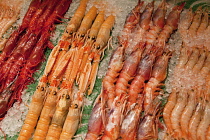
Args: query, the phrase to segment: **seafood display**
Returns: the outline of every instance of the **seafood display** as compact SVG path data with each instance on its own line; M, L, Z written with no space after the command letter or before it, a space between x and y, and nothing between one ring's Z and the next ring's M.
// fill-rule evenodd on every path
M50 139L63 140L74 139L97 140L132 140L163 139L209 140L210 130L210 103L209 84L210 78L209 74L210 68L210 46L209 3L196 3L190 9L190 4L197 0L176 3L164 0L156 1L145 0L125 1L118 2L111 0L32 0L28 5L28 9L24 15L21 23L2 44L0 56L0 134L2 131L2 139L12 139L25 140L34 139L41 140ZM10 125L6 126L8 121L15 118L14 108L19 108L21 115L20 123L11 134L8 130ZM18 6L15 13L2 30L6 31L16 19L23 1L16 1ZM2 0L0 6L6 3ZM2 22L7 20L2 17ZM24 105L25 110L21 110Z

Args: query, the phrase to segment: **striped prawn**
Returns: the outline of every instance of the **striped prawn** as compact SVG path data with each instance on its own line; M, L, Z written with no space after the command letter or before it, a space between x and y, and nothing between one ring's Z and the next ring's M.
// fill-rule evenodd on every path
M102 87L101 100L96 101L91 114L88 125L88 131L85 139L88 140L97 139L101 133L103 128L102 115L102 106L106 106L107 103L109 107L114 99L115 95L113 95L115 88L115 84L116 78L119 74L119 72L122 68L123 64L123 59L124 47L120 46L114 51L110 60L108 70L105 77L104 78L102 83ZM95 125L96 123L97 125L97 126ZM106 102L107 101L109 102Z
M123 118L125 103L126 96L128 89L128 82L133 79L131 78L135 75L137 67L141 57L141 51L142 50L138 49L130 55L125 61L123 67L121 71L118 79L116 83L115 92L116 94L114 100L108 113L108 118L107 123L105 127L104 134L102 138L103 139L117 139L119 135L120 128Z

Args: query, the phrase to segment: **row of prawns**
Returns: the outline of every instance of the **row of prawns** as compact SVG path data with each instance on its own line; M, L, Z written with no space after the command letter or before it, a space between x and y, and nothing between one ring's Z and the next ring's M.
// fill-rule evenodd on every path
M55 1L47 0L42 1L40 0L33 0L30 5L26 14L23 19L22 24L11 34L4 47L0 55L0 114L0 118L3 119L5 115L8 110L13 104L13 103L17 101L21 101L21 96L22 92L33 80L33 76L34 72L38 69L40 64L44 59L44 53L47 46L52 48L53 44L49 40L51 33L55 28L54 23L59 21L59 19L63 16L70 6L71 0L53 0Z
M181 36L182 40L182 44L178 61L174 69L173 74L170 81L172 90L169 97L166 105L163 112L163 116L167 129L168 136L165 138L172 139L199 140L210 140L210 95L209 91L210 87L210 46L209 42L210 38L210 34L209 14L207 10L202 10L200 6L194 13L191 9L184 14L185 18L180 21L179 28L179 32Z
M119 39L119 45L114 52L110 60L108 70L102 82L102 90L100 95L96 101L93 109L91 115L88 126L88 132L85 139L90 140L98 139L109 140L123 139L128 140L132 140L137 139L141 140L150 139L158 139L158 123L160 111L160 100L157 96L160 94L162 83L166 77L168 63L171 53L164 48L169 39L171 34L177 29L181 11L184 7L184 3L179 6L175 6L169 13L166 18L166 2L163 0L154 12L154 1L147 4L144 8L144 2L139 0L136 6L127 17L123 30Z
M7 39L4 37L3 36L5 33L12 25L18 18L20 11L21 8L23 3L23 0L13 1L15 0L1 0L0 3L0 25L1 23L0 28L0 50L2 50Z
M40 79L30 105L29 110L19 135L18 140L27 140L31 138L39 140L44 139L62 139L60 140L70 139L74 136L80 122L81 111L83 106L83 99L85 94L91 94L93 89L99 64L104 51L107 47L108 42L110 37L110 33L115 21L115 16L111 15L105 18L105 11L101 10L100 11L93 5L85 15L88 0L81 0L79 6L75 12L61 38L57 45L53 49L48 59L43 75Z

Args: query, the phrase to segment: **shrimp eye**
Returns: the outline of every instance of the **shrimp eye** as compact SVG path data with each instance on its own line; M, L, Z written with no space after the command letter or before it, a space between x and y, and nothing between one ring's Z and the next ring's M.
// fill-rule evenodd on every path
M94 36L93 35L92 40L95 40L97 38Z
M116 105L120 105L121 103L119 100L116 104Z
M88 39L90 39L90 36L88 36Z
M55 91L53 91L53 95L57 95L57 92Z
M38 90L40 86L37 86L37 88Z
M74 108L78 108L78 105L76 104L75 103Z
M70 96L68 95L66 95L66 99L70 99Z
M95 48L99 50L100 48L100 46L98 46Z
M45 88L43 87L41 87L41 91L44 91Z
M59 49L59 51L62 51L62 49Z
M70 34L71 35L74 33L71 31Z
M81 37L84 37L86 35L82 34Z

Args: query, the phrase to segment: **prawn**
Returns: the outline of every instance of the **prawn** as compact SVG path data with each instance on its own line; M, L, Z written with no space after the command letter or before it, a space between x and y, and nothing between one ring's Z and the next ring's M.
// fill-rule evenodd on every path
M123 119L123 109L125 106L125 98L120 100L118 95L114 100L112 104L111 108L108 115L108 119L104 129L104 133L101 139L103 140L112 139L117 139L119 137L120 129L121 124Z
M140 116L142 109L143 96L144 95L140 94L135 105L128 113L125 117L122 123L120 130L119 139L126 140L131 140L135 139L137 135L137 131L138 125L140 121Z
M140 10L142 6L144 3L143 1L139 0L138 1L138 3L127 16L126 19L121 36L118 37L118 39L121 45L126 47L125 48L129 47L127 46L128 44L130 34L131 34L138 23L140 18Z
M94 6L92 6L88 12L84 17L79 28L77 32L77 35L80 37L84 37L88 30L89 28L90 30L91 26L97 15L97 8Z
M88 124L88 131L86 135L85 140L95 140L99 138L97 137L99 137L101 133L104 128L103 122L102 119L102 104L101 100L98 100L95 104L91 112L90 117ZM100 99L100 96L99 97Z
M210 102L208 101L206 101L204 110L202 119L201 120L197 128L197 139L201 140L205 140L208 128L210 125L210 119L209 121L210 113Z
M104 99L105 102L107 102L108 108L111 108L111 105L113 101L115 96L115 83L123 66L124 54L124 47L120 46L116 48L116 49L113 53L110 60L107 72L104 78L103 77L102 86L102 100Z
M188 129L190 119L192 116L194 109L195 111L196 105L196 93L193 91L192 91L188 93L189 95L187 104L183 111L182 115L181 113L180 123L182 134L182 138L183 138L187 139L188 135L188 133L189 127Z
M94 54L93 63L91 67L91 72L89 77L88 84L87 86L89 87L88 94L89 95L91 94L94 87L95 82L97 73L100 60L101 56L106 48L107 48L107 44L110 37L110 33L115 21L115 16L111 15L107 17L107 18L101 26L101 28L99 30L96 40L93 45L94 48L93 51Z
M185 4L186 3L182 3L181 5L173 7L172 11L168 14L166 21L166 23L163 28L158 37L155 43L155 46L162 48L164 48L165 44L168 40L172 32L177 29L180 16L180 14Z
M158 118L157 118L156 114L157 114L159 110L158 108L160 104L160 102L158 98L155 98L154 102L152 104L148 110L145 114L140 123L139 126L137 133L137 140L141 140L157 138L158 132L157 126L156 122Z
M100 28L104 21L104 11L100 11L95 20L92 26L91 27L90 31L88 35L88 40L85 42L84 47L84 52L82 60L80 65L79 68L77 75L76 82L79 83L80 75L83 75L80 73L85 72L84 69L85 66L89 55L90 55L91 50L94 42L98 34Z
M78 100L74 100L71 104L71 105L68 112L67 116L65 120L65 123L64 123L62 131L60 136L60 140L66 140L71 139L74 135L77 129L79 122L80 111L81 107L79 107L79 105L77 101Z
M141 58L142 50L140 49L138 49L132 53L125 61L123 67L121 71L118 79L116 83L116 88L115 93L116 91L116 96L119 96L120 98L126 95L128 91L129 80L130 81L131 81L135 75L139 64L139 62Z
M67 26L61 38L61 40L65 41L69 39L69 36L72 36L74 32L76 32L78 29L80 25L85 14L87 3L90 0L81 0L80 3L79 7L78 7L70 21Z
M57 96L58 90L57 86L59 86L55 83L58 81L56 81L52 83L56 84L54 86L51 82L51 85L48 89L46 93L47 96L41 113L36 128L33 138L35 140L43 139L44 140L47 134L52 117L53 113L54 115L55 109L57 102L58 94Z
M128 100L128 104L127 106L131 105L136 102L136 99L139 93L143 92L143 89L145 85L145 82L149 80L151 76L151 70L152 72L153 63L155 62L156 54L155 56L155 51L154 49L147 53L146 53L140 61L139 65L138 66L137 72L134 79L132 81L130 85L128 93L129 97Z
M146 41L147 45L153 45L153 44L158 36L159 33L163 28L165 24L165 20L166 8L166 2L167 1L163 0L159 5L157 9L155 11L152 17L152 25L151 25L149 30L146 34Z
M171 118L171 114L174 107L175 107L177 98L177 94L175 90L173 90L168 99L167 103L164 108L163 112L163 116L164 122L166 126L167 130L168 133L171 134L173 133Z
M153 67L153 68L152 72L151 77L148 82L145 86L143 93L145 95L144 104L144 109L147 113L147 109L149 109L149 107L153 100L159 93L155 91L157 91L161 89L157 87L161 85L161 84L165 79L166 78L168 62L170 57L170 53L166 53L161 56L158 57Z
M140 19L139 24L134 32L135 37L133 42L131 42L133 43L127 46L129 47L126 47L125 52L125 57L127 58L132 52L136 50L136 48L141 48L143 47L145 43L145 39L144 34L149 30L150 26L151 19L154 8L154 1L151 1L153 2L147 4L142 14L141 15Z
M58 93L62 95L56 107L55 113L54 114L52 118L51 125L50 123L49 129L47 133L46 140L53 139L59 139L60 135L61 134L63 125L66 118L67 112L68 114L68 109L70 105L70 98L69 93L64 92L62 93Z
M191 118L189 124L189 128L188 137L193 140L196 140L197 138L197 129L199 124L201 120L202 113L203 111L202 104L199 102L196 107L196 109Z
M171 113L171 121L172 129L174 130L174 134L172 136L176 138L181 138L181 133L182 135L181 131L180 122L181 115L186 105L188 98L187 91L184 91L184 88L182 91L178 93L177 98L177 100L176 104L173 109Z
M40 115L43 107L43 103L45 98L45 94L47 87L47 77L43 76L39 82L35 92L32 98L31 105L30 103L28 114L27 112L26 118L23 125L19 135L18 140L28 140L33 132L37 122Z

